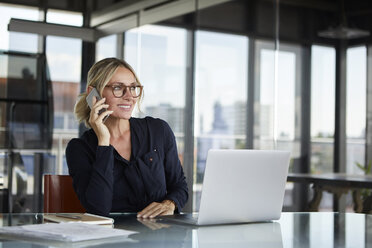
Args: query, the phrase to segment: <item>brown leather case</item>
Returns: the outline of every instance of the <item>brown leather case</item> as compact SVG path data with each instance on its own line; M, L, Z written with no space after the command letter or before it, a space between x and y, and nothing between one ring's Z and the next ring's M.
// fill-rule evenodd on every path
M69 175L44 175L44 213L85 213L86 211L80 202L73 188L72 179Z

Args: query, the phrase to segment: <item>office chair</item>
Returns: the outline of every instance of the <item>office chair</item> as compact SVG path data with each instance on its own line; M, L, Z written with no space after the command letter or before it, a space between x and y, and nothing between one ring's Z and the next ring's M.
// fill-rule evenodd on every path
M72 179L69 175L44 175L44 213L85 213L86 211L80 202L73 188Z

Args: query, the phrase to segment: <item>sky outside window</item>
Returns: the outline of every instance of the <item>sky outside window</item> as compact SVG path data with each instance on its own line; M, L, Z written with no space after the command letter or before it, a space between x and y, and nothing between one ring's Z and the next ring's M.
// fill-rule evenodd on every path
M54 10L49 9L47 12L47 22L50 23L62 24L66 25L77 26L82 26L83 24L83 17L81 13L68 11Z
M51 36L47 36L46 44L46 48L47 60L51 76L51 80L53 81L72 82L79 83L81 78L81 47L82 41L79 39L64 37ZM82 15L74 12L51 10L47 11L47 21L59 24L78 26L82 26Z
M96 44L96 61L102 60L102 59L110 57L116 57L116 37L118 37L114 34L115 35L110 35L99 39Z
M263 127L261 134L265 137L290 139L294 139L295 125L295 80L296 58L295 53L291 52L281 51L278 52L278 84L276 88L274 84L275 78L274 79L275 72L274 68L275 64L275 50L262 49L261 54L261 70L260 75L261 79L260 90L260 102L262 106L262 111L265 112L265 110L270 111L267 113L262 113L261 117L264 118L261 122L269 121L274 122L274 111L277 111L276 115L277 117L276 123L272 123L270 124L266 123L265 126L272 127L265 130ZM276 125L276 137L274 137L274 125ZM272 117L270 118L266 119L268 113ZM275 89L278 91L275 93Z
M37 8L27 7L18 7L17 5L1 4L0 5L0 49L5 50L14 50L26 52L37 52L37 35L33 34L28 34L15 32L11 32L12 36L8 30L8 25L11 18L15 18L35 21L39 20L39 12ZM8 42L11 38L11 43Z
M127 61L133 68L136 72L141 82L144 86L145 96L144 101L142 105L144 108L159 105L170 105L173 107L184 107L185 101L186 55L186 30L177 28L165 27L150 25L145 26L128 31L125 35L126 43L124 55Z
M311 92L312 90L311 99L311 137L333 137L334 133L335 117L335 56L335 49L330 47L316 46L312 46L311 55L312 53L311 68Z
M366 118L366 78L367 74L366 69L367 66L366 55L367 54L366 47L362 47L350 48L347 51L347 102L347 123L346 128L347 138L360 138L364 139L365 134Z
M196 83L195 100L195 136L212 131L215 118L216 104L220 104L226 113L226 118L229 113L228 108L241 107L245 107L247 95L247 60L248 54L247 50L248 44L248 37L242 36L202 31L196 31L196 64L195 79ZM236 123L232 125L239 129L237 125L245 125L245 123ZM233 120L239 116L235 115L225 121Z

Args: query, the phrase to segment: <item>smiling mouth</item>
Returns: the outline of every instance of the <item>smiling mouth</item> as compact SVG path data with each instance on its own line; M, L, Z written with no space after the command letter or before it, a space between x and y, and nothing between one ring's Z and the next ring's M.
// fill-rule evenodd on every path
M131 108L131 105L120 105L117 107L127 110Z

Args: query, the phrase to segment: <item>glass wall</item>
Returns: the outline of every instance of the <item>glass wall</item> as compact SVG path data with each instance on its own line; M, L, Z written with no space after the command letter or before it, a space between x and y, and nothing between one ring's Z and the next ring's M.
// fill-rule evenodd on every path
M336 60L335 49L331 47L319 46L313 45L311 51L311 169L310 167L311 173L319 174L320 173L328 173L333 171L333 162L335 119L335 66Z
M39 21L39 12L38 8L17 6L17 5L4 4L0 3L0 38L0 50L8 50L33 53L38 53L38 35L34 34L15 32L8 32L8 25L11 18L15 18L35 21Z
M183 163L184 143L184 117L185 97L186 75L186 30L184 29L149 25L131 30L125 33L125 45L124 49L125 59L135 70L141 82L144 86L144 96L143 100L140 104L140 110L136 111L135 116L141 117L150 116L167 121L175 134L181 163Z
M34 152L15 152L10 155L6 138L7 132L12 133L13 141L13 147L26 148L36 147L40 148L40 143L36 144L31 141L36 140L41 141L44 135L39 131L43 121L39 114L47 109L44 108L40 109L40 105L34 102L42 99L40 88L40 81L36 81L37 73L37 60L35 55L26 56L13 56L1 53L0 58L0 130L1 147L0 154L0 211L8 211L11 207L14 212L30 211L36 202L29 197L34 193L34 180L33 176L35 168ZM31 7L23 7L15 5L5 4L0 4L0 50L35 54L39 51L38 44L38 35L8 31L8 25L11 18L17 18L36 21L39 20L39 9ZM15 100L11 104L6 102L6 98L20 99L19 101ZM11 157L13 164L11 171L7 167ZM9 131L10 122L11 123L14 132ZM21 101L26 99L31 101L27 103ZM14 131L18 129L23 129L23 132ZM13 105L13 109L7 107Z
M309 9L306 5L289 3L252 0L248 1L238 0L219 4L163 22L158 25L146 25L126 32L124 46L119 49L117 35L104 36L96 42L96 60L118 56L118 51L124 51L124 57L135 69L144 87L144 101L134 115L139 117L150 116L162 118L169 123L176 136L181 162L185 153L192 154L194 161L188 165L194 168L194 211L198 210L200 193L208 148L238 149L253 145L253 149L277 149L290 151L292 160L290 171L296 166L308 166L302 162L308 154L301 154L301 142L310 142L311 150L310 172L316 174L334 172L335 117L336 83L336 47L342 43L340 37L323 37L319 31L325 30L337 14L335 10L323 9L324 5ZM46 51L54 95L54 137L52 153L57 174L67 173L64 157L64 151L67 141L78 135L78 127L73 115L73 107L80 90L82 41L63 37L47 36L46 41ZM366 89L367 65L365 44L358 44L357 39L352 43L358 45L347 48L347 90L346 99L347 173L363 173L355 163L365 164ZM0 49L39 53L38 36L32 34L8 33L7 26L11 17L37 21L41 15L39 9L0 4ZM83 23L82 14L48 9L46 22L79 26ZM193 127L194 151L185 151L184 145L186 100L193 101ZM192 69L194 96L186 99L186 79ZM0 56L0 84L7 76L9 63ZM310 113L302 113L303 96L311 96ZM329 195L323 198L322 207L331 208L333 202ZM304 140L302 133L304 128L310 129L310 140ZM311 80L311 92L303 92L302 86ZM193 58L194 68L187 68L187 59ZM310 115L310 123L303 123L303 114ZM248 127L248 119L253 118L253 127ZM253 140L247 140L247 134L251 135L253 130ZM25 163L31 163L29 158L24 157ZM356 18L357 12L348 18ZM253 93L247 89L253 85ZM287 193L293 189L287 186ZM369 22L358 22L365 25Z
M347 51L347 76L346 121L347 150L346 153L346 172L353 174L365 174L362 170L357 167L356 162L365 167L365 154L366 132L365 134L366 126L366 98L367 54L367 50L365 46L360 47L350 48Z
M194 210L197 211L199 206L200 193L204 172L208 149L240 149L245 148L246 136L247 91L248 43L248 38L244 36L210 32L204 31L196 31L195 82L195 109L194 132L196 152L196 157L193 159L196 161L194 193Z
M256 59L255 64L259 69L256 70L255 83L255 106L254 145L255 149L274 149L291 151L291 158L299 157L300 149L299 135L300 131L300 125L301 116L299 111L296 111L301 108L300 101L301 84L299 77L301 70L301 55L299 46L287 45L281 44L278 52L274 48L274 43L262 41L256 41Z
M47 36L46 41L46 54L53 88L54 114L54 128L53 137L52 156L55 162L54 166L56 174L68 174L67 167L64 154L66 146L69 140L78 136L78 124L73 114L74 105L80 92L82 41L78 39L51 36ZM64 11L48 11L47 18L48 21L60 24L65 24L78 26L82 26L82 15Z

